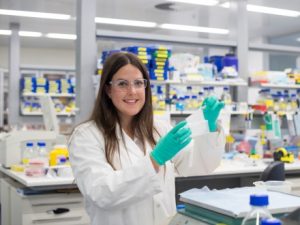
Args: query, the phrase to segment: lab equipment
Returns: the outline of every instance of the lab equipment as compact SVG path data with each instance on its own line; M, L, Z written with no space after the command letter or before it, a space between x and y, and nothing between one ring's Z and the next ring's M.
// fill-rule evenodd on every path
M46 168L43 161L42 161L38 159L31 159L25 169L25 174L26 176L35 177L41 177L46 175Z
M284 147L280 147L275 150L274 155L273 153L274 159L275 161L279 161L283 162L290 163L294 162L294 154L291 153L287 151Z
M25 145L24 143L31 142L35 142L42 141L49 142L49 144L66 144L66 137L59 134L59 129L55 111L54 108L53 103L50 96L41 96L40 101L42 108L44 123L46 130L30 131L12 131L8 133L0 133L0 162L3 166L8 168L13 165L21 163L22 155L22 151Z
M61 165L66 163L68 158L69 158L69 154L66 146L64 145L55 145L54 148L49 154L50 162L49 160L50 166L52 166Z
M179 123L170 131L163 137L161 138L154 149L151 153L152 158L160 165L164 165L166 161L167 161L174 157L180 150L188 145L191 141L191 132L189 128L184 128L187 123L186 121L183 121Z
M280 220L275 218L270 218L272 219L264 219L262 220L260 225L281 225L282 224Z
M37 145L38 146L37 151L38 156L37 158L43 162L45 167L48 167L49 165L49 157L45 142L38 142Z
M210 131L212 132L216 131L217 127L217 126L216 122L221 110L224 106L224 102L219 102L216 97L209 97L204 100L203 105L204 109L203 110L205 119L208 121Z
M35 154L34 156L34 148L33 148L34 146L32 142L28 142L27 144L26 142L26 147L23 152L22 157L22 162L24 165L28 165L30 160L30 159L34 158Z
M191 189L180 194L180 201L185 204L185 209L178 212L174 218L169 224L176 225L193 224L217 224L236 225L240 225L244 217L246 216L250 209L249 202L249 196L254 193L264 193L272 200L268 208L269 212L276 217L280 217L285 213L290 212L298 208L300 203L300 197L284 193L265 190L257 187L246 187L218 190L209 190L206 186L201 189L196 189L198 188Z
M242 224L243 225L260 225L262 219L270 219L273 217L272 216L267 207L268 207L269 203L268 195L263 194L259 195L258 194L254 195L250 195L250 201L251 209L247 214L245 218L243 219Z

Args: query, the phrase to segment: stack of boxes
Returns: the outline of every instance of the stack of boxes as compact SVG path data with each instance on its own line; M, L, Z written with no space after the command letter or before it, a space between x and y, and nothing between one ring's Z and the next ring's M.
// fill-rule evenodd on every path
M150 77L151 80L156 80L160 81L167 80L168 78L169 63L169 59L171 55L171 50L168 49L164 47L147 47L131 46L129 47L125 47L121 49L121 51L131 52L132 53L137 55L140 60L144 63L148 70ZM103 63L104 63L107 57L111 54L116 52L120 52L120 50L112 50L113 51L104 51L103 50L101 59Z

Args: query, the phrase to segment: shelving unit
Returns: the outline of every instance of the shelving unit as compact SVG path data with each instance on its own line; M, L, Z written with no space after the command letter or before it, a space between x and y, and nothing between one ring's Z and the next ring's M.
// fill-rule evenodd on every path
M21 69L21 79L35 77L37 80L41 78L47 80L51 85L55 85L55 89L49 85L48 90L46 90L46 85L36 84L43 92L36 90L38 92L30 92L30 90L20 90L20 97L22 100L20 114L23 116L43 116L39 109L31 110L31 107L23 106L32 104L32 108L37 101L38 97L47 95L52 97L54 101L54 104L58 104L58 107L61 108L57 113L58 116L75 116L75 107L74 107L74 112L65 112L65 108L67 107L71 108L68 105L72 104L73 106L75 103L75 93L67 93L66 90L59 90L59 86L57 82L60 82L61 87L63 80L72 90L75 85L75 71L71 69L51 68L37 68L27 67ZM63 93L58 93L59 91L63 91ZM46 91L49 91L47 94ZM23 107L27 107L26 109Z
M213 86L247 86L248 84L244 80L240 79L225 79L227 80L215 81L207 81L209 80L203 81L193 81L189 80L183 81L174 81L172 80L160 81L150 80L151 84L166 85L190 85L195 86L193 85L204 86L208 85Z

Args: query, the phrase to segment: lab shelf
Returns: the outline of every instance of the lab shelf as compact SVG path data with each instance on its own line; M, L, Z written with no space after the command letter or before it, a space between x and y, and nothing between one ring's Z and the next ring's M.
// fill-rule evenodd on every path
M297 85L297 84L272 84L264 83L259 86L264 87L273 88L284 89L300 89L300 84Z
M65 93L22 93L22 96L27 97L35 97L44 96L59 97L73 97L77 96L75 94Z
M150 80L151 84L159 84L164 85L168 84L171 85L195 85L204 86L208 85L217 86L246 86L248 85L247 82L241 79L225 79L227 80L217 81L198 81L186 80L178 81L170 80L162 81Z
M253 110L250 110L246 111L221 111L222 114L240 115L244 115L248 114L253 113ZM189 115L195 112L196 111L170 111L169 113L172 115L182 115L184 116Z
M41 116L44 115L40 112L27 112L21 111L21 114L25 116ZM75 116L74 113L61 112L59 113L55 114L58 116Z

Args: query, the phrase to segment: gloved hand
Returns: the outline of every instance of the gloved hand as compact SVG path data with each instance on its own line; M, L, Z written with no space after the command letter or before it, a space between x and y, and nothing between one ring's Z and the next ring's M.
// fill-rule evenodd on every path
M188 145L191 141L191 136L190 138L191 133L190 129L183 127L188 123L185 121L183 121L179 123L172 129L166 135L161 138L153 150L150 154L153 159L160 165L164 165L166 161L170 160L171 159L182 149Z
M216 122L218 117L221 110L224 106L224 102L220 102L216 97L207 97L204 101L202 105L204 107L203 111L205 119L208 121L209 128L210 132L214 132L217 130L217 126Z

